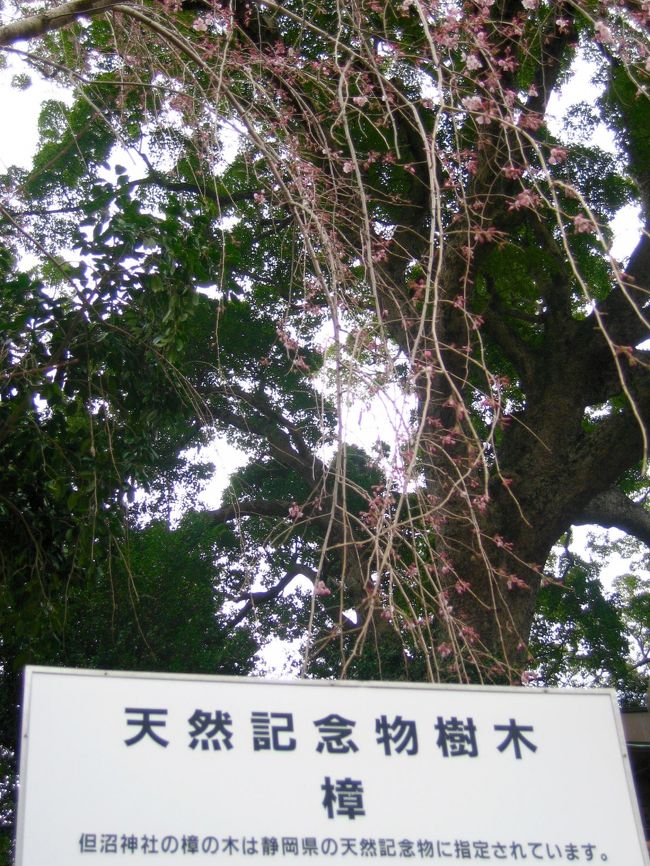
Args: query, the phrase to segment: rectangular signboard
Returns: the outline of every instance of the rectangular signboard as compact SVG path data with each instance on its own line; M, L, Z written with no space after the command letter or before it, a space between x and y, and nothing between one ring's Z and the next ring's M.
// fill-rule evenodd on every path
M310 681L283 682L249 678L218 678L33 668L26 670L17 845L17 866L59 866L158 863L232 864L254 866L311 862L315 866L362 863L437 864L463 860L535 864L592 863L628 866L648 864L614 693L603 690L563 690Z

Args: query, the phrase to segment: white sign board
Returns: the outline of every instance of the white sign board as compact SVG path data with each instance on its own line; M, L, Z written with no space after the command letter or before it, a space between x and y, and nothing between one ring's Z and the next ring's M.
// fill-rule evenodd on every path
M535 864L593 863L629 866L648 864L613 692L326 682L279 682L259 679L190 677L33 668L26 671L17 850L17 866L108 866L112 864L298 864L439 864L463 860Z

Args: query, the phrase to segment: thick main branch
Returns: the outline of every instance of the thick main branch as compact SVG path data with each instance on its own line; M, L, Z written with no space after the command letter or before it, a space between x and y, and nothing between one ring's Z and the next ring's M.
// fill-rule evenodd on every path
M588 504L575 522L578 526L589 523L596 524L606 528L616 528L633 536L650 546L650 512L640 503L633 501L618 488L612 488L594 497Z
M8 23L0 28L0 47L11 45L18 41L41 37L52 31L59 29L71 23L81 17L101 14L117 6L117 0L72 0L52 9Z

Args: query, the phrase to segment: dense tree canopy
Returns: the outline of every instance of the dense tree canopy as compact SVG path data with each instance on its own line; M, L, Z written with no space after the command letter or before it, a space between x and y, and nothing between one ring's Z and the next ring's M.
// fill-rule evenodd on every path
M547 683L590 676L638 695L647 661L647 584L632 576L608 595L597 582L597 566L552 550L576 523L616 527L650 545L650 515L646 507L650 389L647 310L650 285L649 3L536 0L324 0L311 4L249 0L75 0L34 10L17 3L0 34L7 55L69 88L73 99L44 103L39 123L40 142L32 169L7 172L2 199L0 438L0 552L3 677L13 679L24 661L223 671L250 670L256 646L275 636L299 643L306 675L516 682L534 667ZM191 451L217 434L246 454L218 506L200 509L195 497L210 468L195 465ZM627 262L612 257L612 220L624 205L637 205L644 227ZM591 65L597 93L563 113L556 95L579 63ZM636 623L642 644L623 662ZM284 592L299 574L311 591ZM352 436L362 414L367 436ZM170 513L186 513L177 529Z

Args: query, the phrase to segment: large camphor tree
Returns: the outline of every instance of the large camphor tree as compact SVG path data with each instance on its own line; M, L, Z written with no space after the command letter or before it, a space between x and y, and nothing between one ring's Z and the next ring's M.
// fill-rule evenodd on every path
M383 0L124 2L74 0L68 3L8 7L0 43L8 57L69 88L71 99L44 103L34 167L5 174L2 204L3 281L0 414L3 486L0 496L5 664L47 659L42 634L60 649L80 641L120 574L125 604L138 604L138 570L130 558L150 520L183 508L178 491L199 483L188 450L218 435L238 447L247 460L231 477L221 505L189 518L187 555L210 563L215 624L223 641L279 636L300 641L305 674L514 682L535 664L528 646L542 585L569 574L547 565L553 547L574 524L613 525L650 544L650 517L645 502L650 402L649 335L650 237L644 227L627 262L611 256L612 219L624 205L638 205L643 226L650 213L650 3L525 0ZM597 87L562 118L557 94L578 64L591 69ZM301 574L313 589L286 596L286 587ZM362 415L365 440L352 435ZM210 654L200 664L221 669Z

